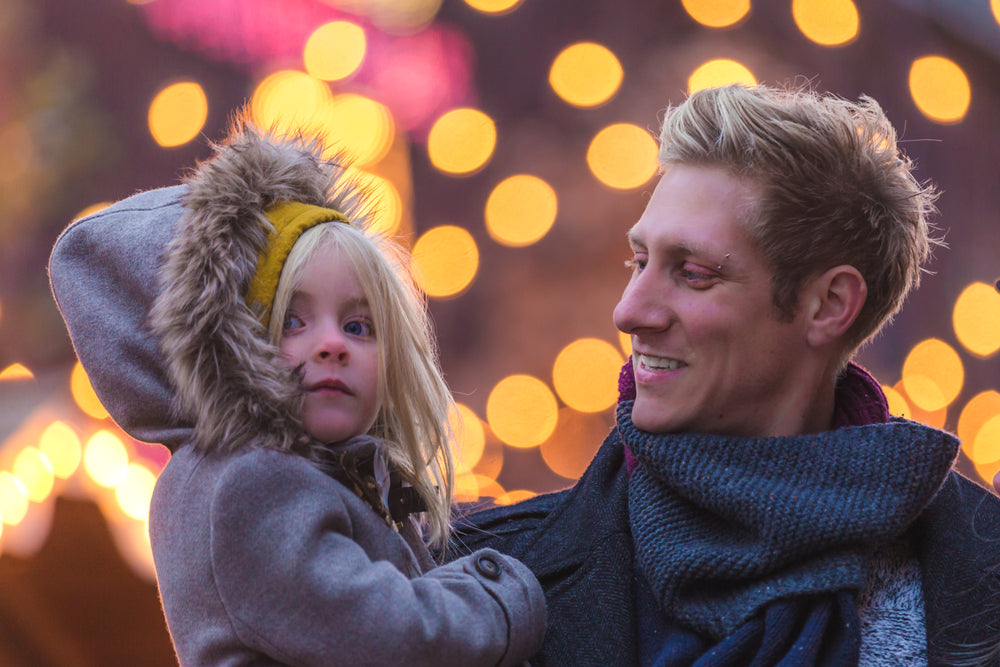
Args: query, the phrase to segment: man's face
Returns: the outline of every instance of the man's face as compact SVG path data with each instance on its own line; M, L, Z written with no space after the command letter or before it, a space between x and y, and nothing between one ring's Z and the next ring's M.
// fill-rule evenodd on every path
M660 180L642 216L628 234L633 251L632 276L614 313L616 327L631 335L637 393L632 416L635 426L649 432L695 432L749 436L790 434L789 412L797 410L810 387L796 373L797 362L808 349L800 314L790 321L781 321L771 299L770 272L758 250L753 245L741 222L742 214L758 194L755 186L715 167L672 166Z

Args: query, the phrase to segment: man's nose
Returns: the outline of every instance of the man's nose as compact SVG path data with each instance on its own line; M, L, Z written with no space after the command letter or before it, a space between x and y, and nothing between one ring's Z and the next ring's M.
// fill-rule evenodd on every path
M671 311L667 303L669 287L656 280L654 275L648 267L641 273L634 275L626 287L620 300L614 310L614 321L617 328L624 333L637 334L646 331L658 331L668 328L672 320Z

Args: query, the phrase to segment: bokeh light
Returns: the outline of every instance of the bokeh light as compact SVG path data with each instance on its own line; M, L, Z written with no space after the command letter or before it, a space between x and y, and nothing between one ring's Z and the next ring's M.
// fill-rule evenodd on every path
M332 98L332 94L327 84L304 72L293 70L282 70L273 73L263 79L257 86L252 96L250 106L252 118L258 127L281 134L293 134L305 130L312 132L319 132L324 126L325 116Z
M977 451L974 446L980 431L986 423L1000 414L1000 393L994 390L988 390L979 393L967 402L960 414L957 425L956 433L962 444L962 450L968 458L978 465L985 465L1000 459L1000 454L992 458L987 449Z
M19 363L14 363L0 371L0 381L11 381L33 379L35 375L26 367Z
M1000 24L1000 0L991 0L990 4L993 15L998 24Z
M143 521L148 519L150 500L157 477L148 468L136 463L130 463L126 467L122 478L115 488L116 499L124 513L131 518Z
M84 369L80 363L76 361L71 374L71 393L78 407L86 414L97 419L104 419L108 417L107 411L101 403L94 390Z
M533 497L537 495L534 491L523 489L507 491L494 499L495 505L510 505Z
M391 113L384 105L368 97L351 93L345 93L334 97L328 102L323 117L322 129L326 142L333 151L345 153L349 161L359 167L363 167L376 163L388 152L395 134L395 127Z
M90 438L84 448L83 461L85 470L95 482L104 487L113 488L118 485L125 476L129 461L127 450L121 440L114 434L106 430L100 430Z
M479 266L479 252L475 240L467 230L458 226L444 225L430 229L419 237L413 248L412 254L416 269L415 276L422 290L429 296L437 298L450 298L458 295L467 289L475 277Z
M206 94L200 85L194 82L179 82L166 87L157 94L150 105L148 115L149 130L156 142L162 147L172 147L182 145L194 139L203 128L208 116L208 102Z
M536 242L545 236L555 221L558 209L557 195L549 184L536 176L525 174L519 174L507 178L496 186L489 196L485 209L486 227L491 237L500 244L513 247L527 246Z
M465 0L466 4L475 9L484 13L493 14L502 14L512 11L518 7L523 0Z
M927 411L936 411L946 407L957 397L964 383L964 368L957 352L945 342L935 338L931 338L918 343L907 356L903 366L902 381L907 396L915 406Z
M619 331L618 334L618 338L619 344L626 358L631 356L632 352L632 342L631 335L625 332Z
M859 14L853 0L793 0L792 5L793 17L797 26L807 38L822 46L839 46L852 42L859 34Z
M550 389L540 379L527 375L512 375L501 380L490 393L487 403L487 420L494 434L508 445L520 448L527 448L539 445L549 437L556 427L558 408L556 400Z
M645 130L635 125L624 123L619 123L604 128L594 137L587 151L587 163L595 177L604 184L617 189L632 189L640 187L649 181L658 170L658 147L654 138Z
M485 448L485 433L483 425L472 409L461 403L456 403L456 410L449 415L449 425L454 438L455 468L457 474L470 472L479 462L483 455Z
M757 83L755 76L746 66L734 60L728 59L714 59L703 64L694 70L688 80L688 92L693 93L702 89L725 86L733 84L741 84L751 86Z
M621 85L624 73L618 58L605 46L590 42L580 42L567 47L555 57L549 73L549 83L558 96L568 103L580 107L593 107L604 103L616 93Z
M994 354L1000 347L1000 293L991 285L980 282L975 282L966 287L961 293L956 301L952 317L954 329L959 342L971 353L984 357Z
M12 468L12 472L24 485L28 497L32 502L41 503L50 495L54 487L55 479L53 467L47 456L37 448L28 446L22 449L15 458Z
M39 440L38 447L46 456L52 465L55 476L61 479L67 479L73 475L79 466L82 456L82 447L79 438L73 428L61 421L55 421L45 428Z
M560 399L570 407L581 412L597 412L613 406L617 399L617 377L623 362L622 356L612 344L606 341L594 338L582 338L572 342L561 350L555 360L553 370L553 385Z
M398 190L390 180L374 174L352 168L350 172L352 178L356 179L360 185L366 192L371 209L367 211L368 223L367 229L373 234L390 236L396 233L402 221L403 213L403 202Z
M94 214L110 206L113 203L109 201L103 201L88 206L78 212L72 219L74 222Z
M939 56L927 56L918 59L912 64L909 75L909 86L912 98L919 110L928 118L938 123L949 124L961 121L967 113L971 100L971 89L969 81L963 70L952 60Z
M21 480L7 471L0 471L0 520L5 524L12 526L19 524L27 514L29 503L28 492Z
M483 498L495 498L503 496L506 492L496 480L488 476L475 473L463 473L456 475L454 498L455 502L474 502Z
M559 410L558 423L552 435L540 445L541 456L550 470L564 478L575 480L581 476L591 461L607 433L611 421L608 417L595 413L582 413L567 406Z
M349 77L361 66L366 54L367 42L364 30L356 24L349 21L332 21L321 26L315 30L306 42L303 52L303 62L307 73L318 79L326 81L337 81Z
M978 466L986 466L1000 461L1000 415L995 415L985 422L978 431L975 437L972 448L972 458Z
M881 386L887 400L889 414L893 416L910 418L912 415L912 410L904 395L893 387L886 385Z
M460 108L449 111L436 120L430 130L427 141L427 150L432 164L441 171L455 175L467 175L479 170L492 156L496 143L497 136L494 121L483 112L470 108Z
M694 20L707 27L718 28L731 26L742 20L750 11L750 0L682 0L683 7Z

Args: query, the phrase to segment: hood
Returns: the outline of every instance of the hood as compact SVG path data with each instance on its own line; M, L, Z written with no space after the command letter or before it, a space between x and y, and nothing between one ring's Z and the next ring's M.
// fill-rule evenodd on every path
M321 141L303 136L279 137L263 133L241 116L224 142L212 145L214 156L196 166L181 186L140 193L74 223L57 239L49 264L51 287L78 356L100 398L114 420L135 439L165 444L172 451L188 441L203 451L230 451L250 443L287 450L309 441L297 418L300 396L293 374L279 362L277 349L267 342L265 329L246 303L246 294L270 228L264 212L280 201L295 201L335 209L363 227L367 200L342 159L328 157Z

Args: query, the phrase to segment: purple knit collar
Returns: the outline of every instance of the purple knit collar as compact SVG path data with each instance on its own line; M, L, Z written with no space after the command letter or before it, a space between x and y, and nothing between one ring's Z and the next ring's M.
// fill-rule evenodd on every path
M886 398L877 380L863 367L851 361L838 378L835 393L835 402L832 426L831 430L849 426L861 426L888 422L890 417ZM618 386L619 390L619 402L635 399L636 390L631 356L620 371ZM638 462L626 444L625 451L627 470L631 474Z

